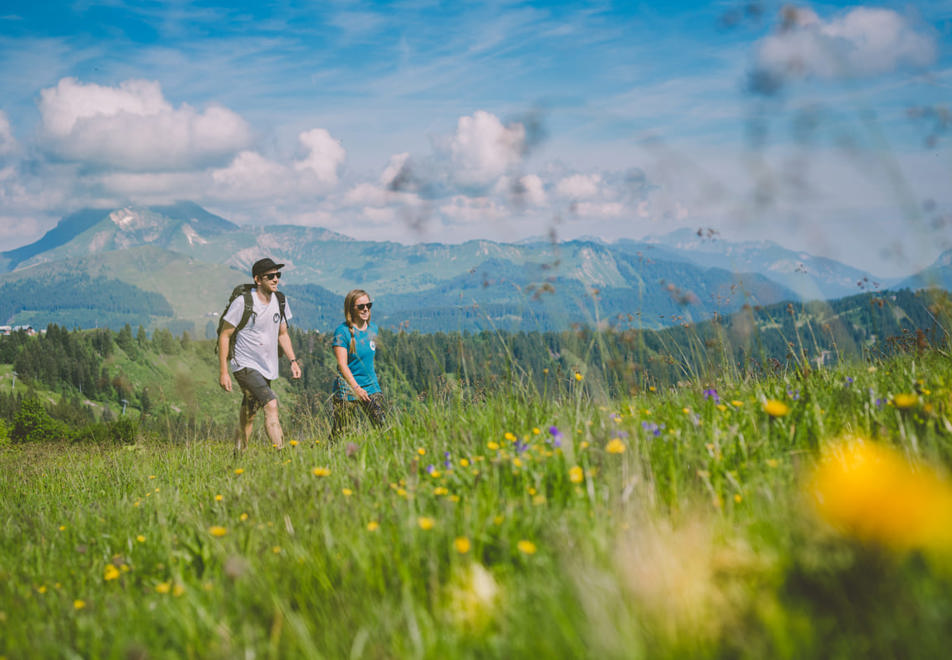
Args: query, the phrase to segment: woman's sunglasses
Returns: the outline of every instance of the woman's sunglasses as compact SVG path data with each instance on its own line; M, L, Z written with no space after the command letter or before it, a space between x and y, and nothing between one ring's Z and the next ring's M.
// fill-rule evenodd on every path
M371 309L373 304L372 302L367 302L369 303L361 304L355 304L354 307L357 311L362 311L369 310Z
M281 272L276 272L272 273L266 273L261 275L262 278L270 280L279 279L281 279Z

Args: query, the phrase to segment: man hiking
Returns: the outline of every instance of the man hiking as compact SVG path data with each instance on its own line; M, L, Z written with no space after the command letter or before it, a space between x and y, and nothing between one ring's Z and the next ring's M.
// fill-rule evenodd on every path
M253 423L257 411L263 407L265 412L265 428L272 445L279 450L284 446L283 433L279 419L277 397L269 385L278 375L278 346L290 360L293 379L301 378L301 370L293 351L287 323L292 316L283 294L278 289L283 264L278 264L268 257L253 263L252 272L255 286L250 288L250 294L236 296L223 316L223 323L218 340L220 371L220 385L227 393L232 391L231 370L243 394L239 415L239 426L236 432L236 453L246 449L253 430ZM246 305L249 301L252 307L246 312Z

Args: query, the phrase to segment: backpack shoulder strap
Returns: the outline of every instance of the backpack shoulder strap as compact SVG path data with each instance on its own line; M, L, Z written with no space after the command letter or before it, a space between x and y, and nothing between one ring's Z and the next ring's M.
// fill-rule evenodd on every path
M285 315L286 298L284 293L280 291L276 291L275 294L277 297L279 304L280 319L285 321L287 323L286 313Z
M238 287L241 289L240 294L243 298L244 307L241 319L235 329L236 333L246 326L252 315L254 308L252 296L252 286L247 284Z

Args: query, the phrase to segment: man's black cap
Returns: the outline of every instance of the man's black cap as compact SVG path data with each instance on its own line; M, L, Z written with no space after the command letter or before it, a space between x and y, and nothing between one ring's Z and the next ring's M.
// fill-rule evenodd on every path
M285 264L281 263L276 263L270 258L264 258L254 263L252 270L253 277L257 277L264 273L269 271L283 268Z

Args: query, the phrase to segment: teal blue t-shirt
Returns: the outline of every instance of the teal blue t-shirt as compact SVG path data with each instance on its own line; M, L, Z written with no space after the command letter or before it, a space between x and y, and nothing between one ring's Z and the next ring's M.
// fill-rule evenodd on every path
M350 328L346 323L339 324L334 333L333 346L348 349L348 366L358 385L370 395L381 391L374 368L374 359L378 329L375 323L369 322L366 330L355 330L354 337L356 341L356 353L350 353L349 348L351 339ZM337 399L357 400L342 376L338 374L335 380L334 395Z

